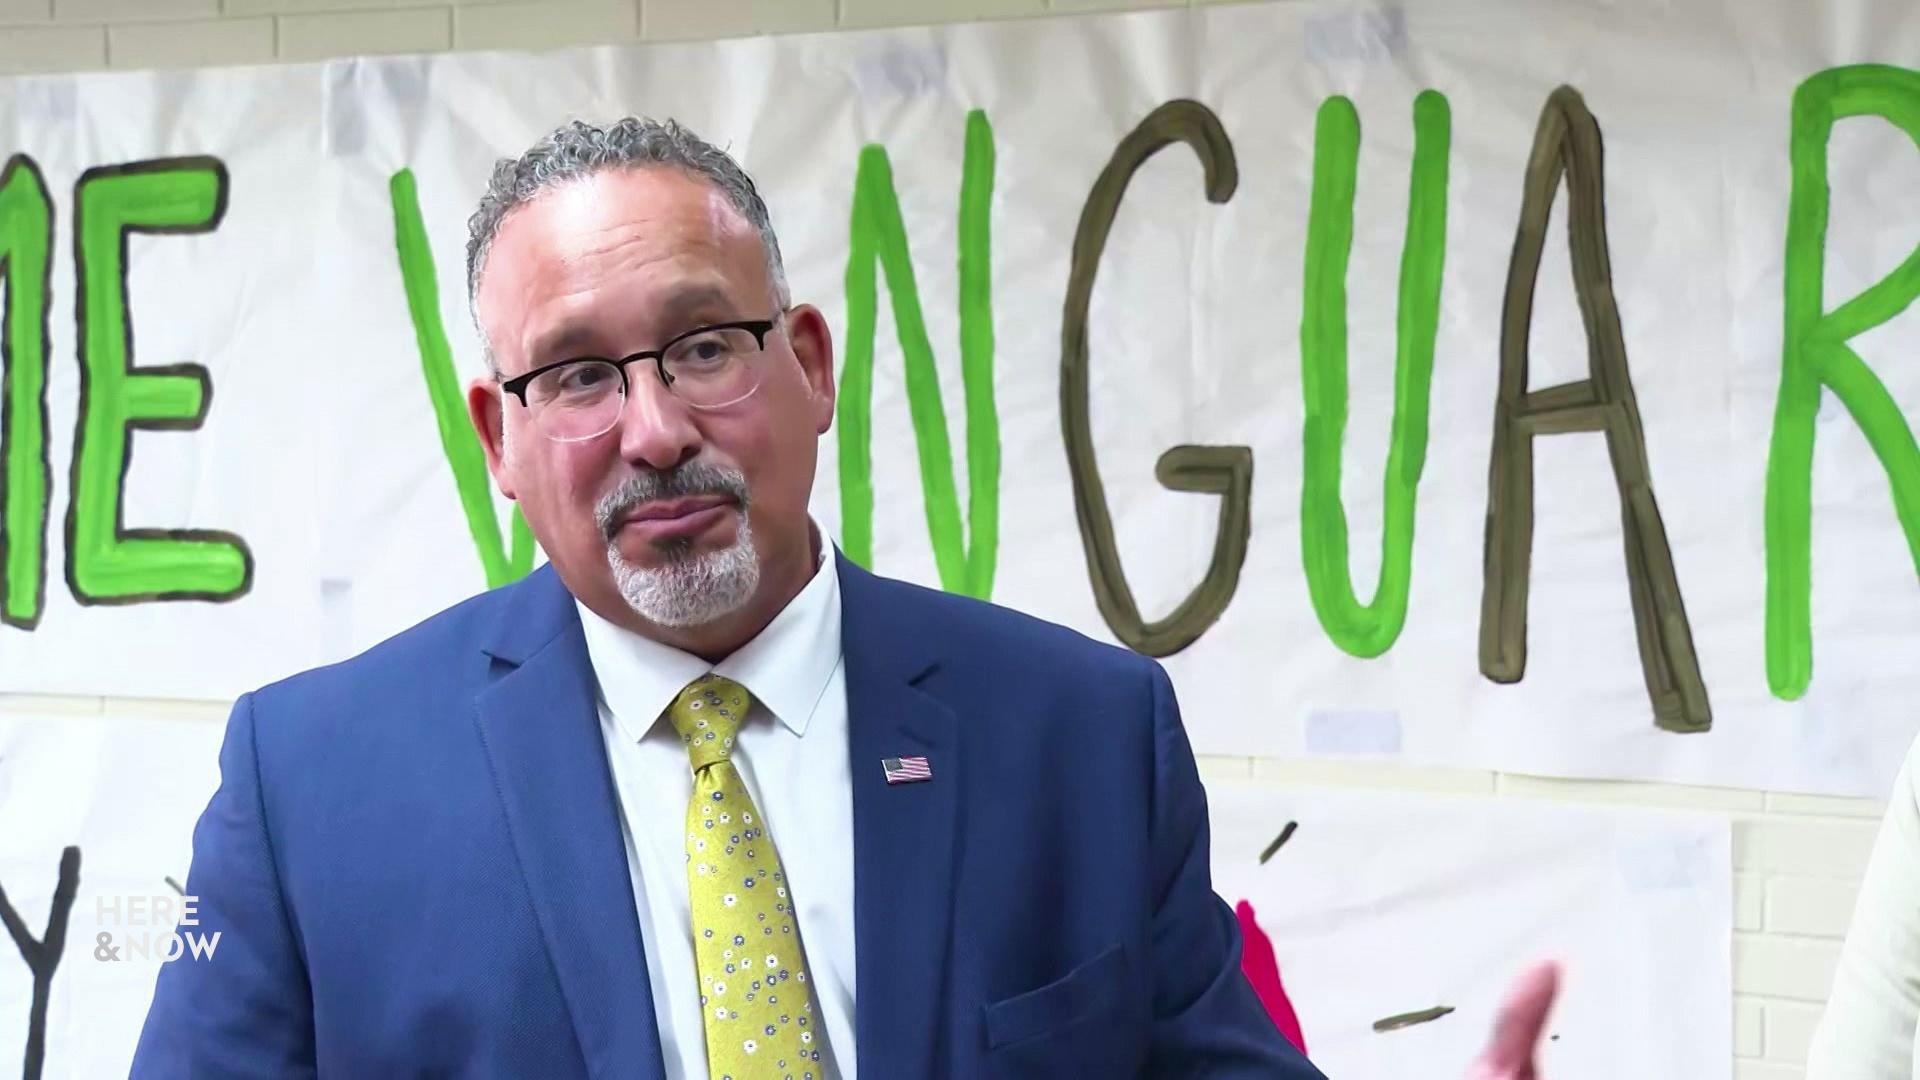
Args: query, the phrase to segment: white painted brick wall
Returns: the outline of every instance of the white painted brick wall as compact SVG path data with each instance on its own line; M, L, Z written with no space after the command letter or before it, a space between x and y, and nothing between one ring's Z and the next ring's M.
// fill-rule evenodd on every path
M1768 1001L1764 1006L1764 1052L1767 1059L1792 1064L1805 1064L1811 1043L1815 1026L1820 1018L1820 1006L1782 1001Z
M1843 936L1851 918L1858 892L1858 884L1856 880L1780 876L1767 879L1765 889L1765 929L1779 933L1814 936Z
M327 14L344 12L412 8L436 8L444 10L451 6L446 0L222 0L224 12L231 15L274 13L302 13Z
M1069 12L1100 12L1118 10L1134 10L1168 6L1155 0L1050 0L1053 10Z
M453 11L438 7L407 10L296 14L278 16L278 44L280 57L290 60L315 60L341 56L389 53L415 53L451 48Z
M146 21L175 18L213 17L221 14L220 0L54 0L54 14L59 20L81 22Z
M1734 925L1737 930L1756 931L1763 930L1766 878L1758 874L1736 873L1734 877L1734 898L1735 904Z
M793 33L831 30L837 27L837 0L646 0L641 4L642 36L650 40L688 40L742 36L754 34Z
M1760 1058L1764 1052L1764 1005L1761 999L1749 997L1736 996L1734 1018L1734 1050L1736 1057Z
M1859 878L1865 867L1876 832L1876 824L1869 820L1825 820L1771 815L1763 817L1739 817L1734 824L1734 858L1736 867L1780 874L1800 873L1814 876Z
M0 73L31 73L105 68L107 60L107 38L105 27L100 25L82 26L26 25L0 28Z
M0 25L49 20L52 13L52 0L0 0Z
M271 63L276 60L276 23L271 17L236 17L162 22L123 22L107 26L109 61L116 68L141 69Z
M0 74L305 60L349 54L467 48L544 48L575 44L710 38L1161 6L1181 6L1176 0L0 0ZM1282 784L1311 784L1677 808L1726 814L1735 826L1734 1048L1736 1080L1801 1080L1808 1039L1829 981L1882 803L1719 788L1556 780L1469 770L1395 768L1374 764L1207 756L1200 763L1203 776ZM0 695L0 711L161 714L218 723L226 716L225 704Z
M1830 987L1839 952L1839 942L1828 939L1735 931L1733 947L1733 988L1736 992L1766 997L1812 1002L1822 1001Z
M1804 1080L1804 1072L1802 1068L1764 1060L1736 1059L1735 1080Z
M549 2L523 2L462 6L453 12L454 47L458 49L511 49L540 50L575 45L634 40L639 34L640 12L633 0L568 0L559 3Z
M910 0L840 0L841 24L850 28L923 24L933 22L954 22L1046 14L1050 8L1047 0ZM1052 0L1054 9L1065 9L1068 0ZM1148 3L1142 6L1171 6L1163 3Z

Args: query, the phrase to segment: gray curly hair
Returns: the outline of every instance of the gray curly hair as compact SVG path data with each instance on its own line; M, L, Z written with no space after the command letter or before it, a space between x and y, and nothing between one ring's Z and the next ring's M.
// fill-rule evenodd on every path
M765 252L767 271L776 304L783 309L791 303L779 244L766 206L751 178L730 155L675 121L628 117L602 128L576 120L557 128L518 157L497 160L486 192L468 223L467 289L471 309L495 238L505 217L546 190L611 169L674 166L713 184L758 233ZM482 327L481 336L489 368L498 373L495 358Z

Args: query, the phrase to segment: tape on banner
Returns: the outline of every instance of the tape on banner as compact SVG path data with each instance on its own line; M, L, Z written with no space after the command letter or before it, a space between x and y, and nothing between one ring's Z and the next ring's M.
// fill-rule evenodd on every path
M1312 710L1307 715L1304 728L1304 741L1307 752L1315 754L1396 755L1401 751L1402 723L1398 713L1390 710Z

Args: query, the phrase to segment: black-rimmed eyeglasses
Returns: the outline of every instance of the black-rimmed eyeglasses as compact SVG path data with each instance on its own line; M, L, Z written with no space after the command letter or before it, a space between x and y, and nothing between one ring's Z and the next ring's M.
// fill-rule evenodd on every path
M761 367L756 361L781 314L771 319L738 321L700 327L675 336L659 349L635 353L618 360L582 356L547 364L501 382L502 389L522 402L535 426L547 437L558 441L583 441L610 431L619 421L629 389L628 364L652 360L660 380L676 398L694 409L713 410L739 403L758 390Z

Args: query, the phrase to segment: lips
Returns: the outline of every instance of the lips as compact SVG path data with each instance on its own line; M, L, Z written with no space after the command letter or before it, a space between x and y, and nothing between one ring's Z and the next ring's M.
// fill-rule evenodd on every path
M653 544L694 538L725 520L735 507L734 501L728 497L715 495L650 501L638 506L622 518L619 526L620 532L635 533Z

